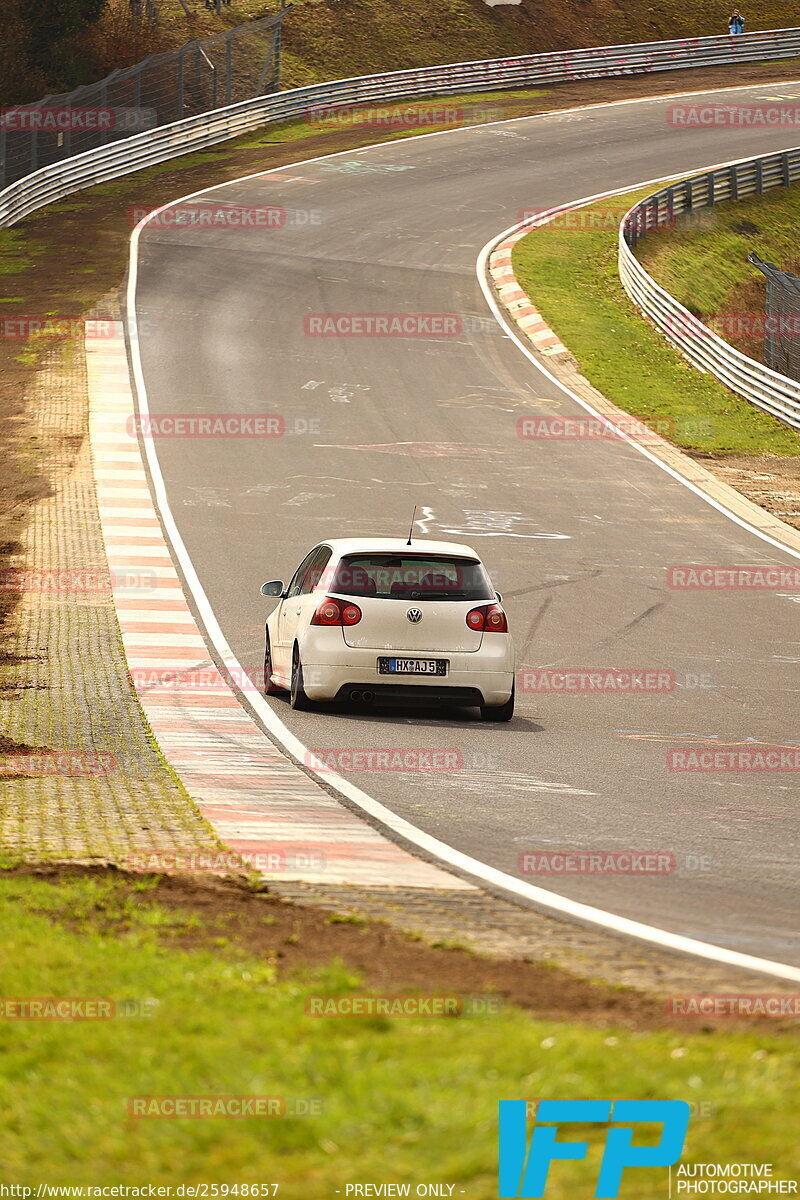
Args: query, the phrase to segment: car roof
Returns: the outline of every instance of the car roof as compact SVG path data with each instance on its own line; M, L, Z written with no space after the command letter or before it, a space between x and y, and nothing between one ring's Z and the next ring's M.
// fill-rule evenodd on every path
M445 542L413 538L411 546L407 545L407 539L399 538L356 538L351 539L329 539L321 543L330 547L336 555L341 556L349 554L370 552L403 553L408 555L419 554L437 554L446 556L469 557L480 561L480 556L472 547L459 543Z

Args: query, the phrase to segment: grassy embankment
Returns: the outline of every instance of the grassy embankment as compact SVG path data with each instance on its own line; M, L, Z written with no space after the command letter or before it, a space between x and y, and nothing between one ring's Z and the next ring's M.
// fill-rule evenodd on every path
M0 935L3 997L98 997L141 1002L154 1015L102 1021L0 1021L4 1068L0 1088L0 1156L7 1181L22 1183L144 1184L169 1182L278 1183L284 1200L321 1200L350 1182L451 1182L471 1200L496 1197L496 1117L499 1098L592 1097L684 1098L696 1102L698 1113L691 1125L684 1161L742 1160L773 1161L779 1178L800 1173L800 1147L785 1134L798 1121L798 1042L767 1028L706 1033L695 1028L631 1032L535 1019L512 1006L487 1018L317 1018L306 1015L306 1000L312 994L352 992L360 983L340 963L292 977L280 969L280 937L271 953L252 954L232 912L227 936L213 936L200 915L152 901L152 881L100 876L64 876L60 880L0 874ZM134 1119L127 1115L130 1096L268 1095L313 1101L319 1115L276 1119ZM548 1192L556 1200L590 1193L601 1150L602 1130L593 1130L587 1164L556 1164ZM625 1177L625 1196L646 1200L666 1195L666 1171L641 1169ZM263 925L275 924L274 903L264 897Z
M583 374L610 400L646 423L673 421L671 440L684 448L700 453L800 456L800 437L778 421L755 409L708 376L697 371L639 313L622 289L617 270L617 229L620 217L637 199L654 191L652 187L600 202L531 232L514 247L513 264L519 281L578 361ZM642 257L649 270L652 264L659 280L699 315L707 315L718 304L731 300L725 286L754 271L743 260L743 243L766 250L775 244L725 232L723 225L707 227L687 226L687 232L668 231L642 241ZM692 257L684 261L682 247L693 246ZM733 214L734 223L746 217L742 212ZM726 274L723 263L732 263Z

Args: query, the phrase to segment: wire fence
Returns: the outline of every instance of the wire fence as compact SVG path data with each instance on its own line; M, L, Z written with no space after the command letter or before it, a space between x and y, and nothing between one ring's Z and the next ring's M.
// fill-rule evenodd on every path
M780 269L773 264L761 260L757 254L751 252L747 259L762 272L766 279L765 317L764 324L764 363L770 368L800 383L800 277Z
M279 90L281 24L291 5L275 14L187 44L175 51L154 55L133 66L116 71L98 83L78 88L67 94L47 96L36 103L3 110L0 116L0 189L34 171L80 153L144 131Z

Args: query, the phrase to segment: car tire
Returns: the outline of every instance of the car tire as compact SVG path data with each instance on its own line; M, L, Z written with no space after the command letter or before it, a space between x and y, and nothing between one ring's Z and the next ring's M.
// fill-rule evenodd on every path
M298 649L296 645L293 653L291 678L290 703L292 708L299 711L306 711L314 707L305 692L302 665L300 661Z
M271 648L270 644L269 633L265 631L265 645L264 668L263 691L265 696L275 695L284 690L272 682L271 677L272 671Z
M493 706L481 705L481 720L489 722L507 722L511 720L514 714L515 698L515 690L512 684L512 691L508 701L504 704L499 706Z

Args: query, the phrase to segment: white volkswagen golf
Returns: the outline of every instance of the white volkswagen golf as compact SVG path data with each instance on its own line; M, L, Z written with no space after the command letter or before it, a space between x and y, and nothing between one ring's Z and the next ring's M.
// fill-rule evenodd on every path
M425 704L480 707L484 721L509 721L514 712L514 652L505 612L478 555L468 545L420 540L412 545L400 539L335 539L317 545L304 559L287 586L277 580L263 584L261 594L280 600L266 622L264 683L266 695L289 690L292 708L307 709L316 701L348 701L364 704L416 701Z

